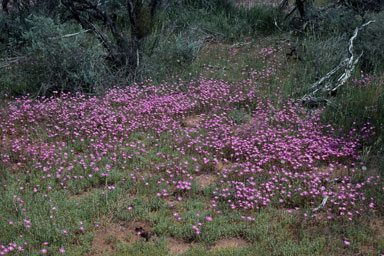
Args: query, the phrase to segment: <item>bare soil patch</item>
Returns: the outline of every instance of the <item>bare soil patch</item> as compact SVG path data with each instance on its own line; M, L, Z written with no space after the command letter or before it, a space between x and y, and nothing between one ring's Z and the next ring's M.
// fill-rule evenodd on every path
M182 119L182 124L186 127L196 128L202 120L203 119L202 117L197 115L193 115L193 116L188 117L183 120Z
M374 255L374 254L376 250L374 247L375 246L369 245L363 245L360 250L361 254L364 255Z
M335 166L331 170L329 166L320 166L316 172L317 173L328 173L331 179L342 179L343 177L352 175L357 173L357 174L368 177L369 176L375 176L379 175L379 169L375 167L365 168L367 169L356 168L355 166L355 173L353 173L350 169L342 167L343 166Z
M180 204L180 202L176 200L174 196L171 196L164 198L165 205L166 204L171 208L173 208Z
M216 250L226 248L240 248L249 246L249 244L246 240L239 238L225 238L227 239L222 239L217 242L216 245L211 248L211 250Z
M111 254L116 252L117 244L131 245L139 241L149 241L152 236L152 227L145 222L132 221L119 224L115 223L107 224L109 225L99 229L96 233L93 240L92 245L92 252L87 256L96 255Z
M215 168L214 166L215 171L220 171L224 169L228 168L232 165L229 163L225 163L221 161L219 161L215 166Z
M184 241L177 240L173 238L169 238L171 239L168 239L168 243L169 253L171 255L180 255L184 253L190 249L191 245L190 243L182 242Z
M379 238L384 238L384 219L380 218L375 218L377 219L372 219L370 223L370 227L375 233L376 231L377 236L381 237Z
M218 161L217 163L209 162L205 164L202 165L201 169L201 173L203 173L199 176L209 175L207 176L215 176L212 174L220 173L223 169L227 169L231 167L232 165L232 163L228 162L226 163L222 161Z
M149 241L152 237L153 233L152 228L149 224L145 222L136 221L132 221L128 222L125 222L120 225L128 229L129 231L134 232L135 235L145 239L145 241Z
M196 180L202 189L203 189L208 186L216 182L218 177L212 174L202 174L204 175L195 176Z
M348 169L340 167L335 167L332 169L331 170L329 166L320 166L316 171L316 173L328 173L332 179L339 178L339 179L350 174L348 170Z

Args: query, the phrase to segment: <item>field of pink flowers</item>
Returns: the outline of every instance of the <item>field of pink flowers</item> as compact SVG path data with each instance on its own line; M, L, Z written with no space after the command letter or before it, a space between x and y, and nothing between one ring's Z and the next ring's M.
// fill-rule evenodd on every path
M145 84L112 89L102 97L92 97L79 94L62 94L58 97L7 99L0 111L0 255L56 255L60 254L81 255L77 248L93 244L89 235L96 231L103 216L126 214L128 219L143 219L150 222L152 236L160 237L165 235L190 242L210 242L205 233L221 224L215 221L225 214L235 219L236 224L254 222L263 211L274 209L309 223L314 220L320 223L341 223L352 226L359 222L362 215L375 211L375 198L366 195L363 188L377 184L380 176L374 175L359 179L366 168L359 158L361 142L374 133L376 129L368 123L362 130L353 129L343 136L337 134L334 126L320 122L320 116L323 110L309 111L293 100L284 100L277 94L269 95L264 81L278 73L278 68L271 68L266 71L248 73L251 78L235 83L201 77L185 81L179 80L154 87L149 79ZM151 211L140 212L136 199L141 197L159 202L158 212L162 212L170 225L175 225L179 231L172 231L170 227L160 230L160 220L147 218ZM194 211L192 218L189 206L198 195L198 200L205 199L205 206ZM348 251L351 238L340 233L341 249ZM243 235L250 244L257 241ZM143 231L137 230L136 235L142 235ZM219 235L214 241L226 235Z

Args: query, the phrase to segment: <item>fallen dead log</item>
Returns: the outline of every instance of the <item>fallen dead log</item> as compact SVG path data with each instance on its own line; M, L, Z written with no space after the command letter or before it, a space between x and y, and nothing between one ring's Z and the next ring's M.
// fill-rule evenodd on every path
M89 29L86 30L74 33L62 35L63 36L48 38L52 40L56 39L67 38L73 37L84 33L92 32L91 31L90 29Z
M353 43L357 36L359 31L363 28L371 23L375 22L374 20L370 21L355 29L352 37L350 38L349 43L348 51L350 56L341 61L339 65L329 72L323 77L313 84L308 87L311 89L316 89L310 93L304 96L303 98L310 96L313 96L317 92L322 89L323 89L324 92L329 92L334 91L341 87L348 79L351 75L351 71L352 72L363 53L363 52L356 58L353 52ZM321 87L322 84L333 76L343 67L345 67L344 73L338 78L335 85L331 82L326 83L322 88Z
M329 197L330 196L326 195L323 197L322 203L317 207L312 210L314 212L315 212L324 207Z
M335 68L330 71L324 76L314 83L308 86L311 91L310 93L306 94L300 99L303 105L305 105L311 108L319 107L327 105L332 105L336 107L338 106L325 98L328 96L332 96L336 95L338 89L345 84L350 77L355 67L363 54L363 51L356 57L353 51L353 44L360 30L367 26L376 21L371 20L359 27L355 28L354 32L352 36L349 40L348 50L349 56L341 61ZM331 78L337 74L339 70L343 69L344 67L344 71L340 77L334 82L331 81ZM318 92L322 92L323 97L314 97Z

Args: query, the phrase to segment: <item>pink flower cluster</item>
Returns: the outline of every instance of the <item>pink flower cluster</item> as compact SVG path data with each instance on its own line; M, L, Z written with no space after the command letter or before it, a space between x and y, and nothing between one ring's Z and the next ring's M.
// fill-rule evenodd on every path
M269 206L293 209L300 209L309 205L314 208L320 204L325 196L329 198L323 209L330 217L341 217L350 219L364 210L361 202L366 201L370 208L374 208L373 198L367 198L361 190L365 185L376 182L378 177L371 177L363 183L351 183L351 173L358 170L360 141L374 133L374 129L370 124L358 134L355 129L343 137L336 136L334 127L320 123L321 109L310 114L304 108L293 101L284 101L277 95L266 96L267 82L279 70L279 64L267 60L277 51L269 48L264 50L266 66L263 70L255 71L240 83L233 83L200 77L187 82L165 83L160 86L134 86L112 89L103 97L89 97L79 94L64 94L57 98L17 99L7 102L8 106L0 109L0 161L5 168L26 175L38 175L42 184L20 183L18 193L12 200L26 218L12 221L23 223L23 227L15 227L22 231L34 229L32 209L22 201L29 191L50 201L49 192L68 189L68 185L98 178L107 178L113 170L128 173L126 178L148 185L148 180L157 178L158 190L155 195L162 197L178 196L180 201L190 193L197 175L210 173L218 178L211 195L212 209L223 203L235 210L249 211ZM23 248L12 243L0 246L2 254ZM61 212L51 200L52 206L48 216L53 216L48 221L54 222ZM240 111L244 116L243 122L235 122L231 114L235 111ZM104 194L117 188L118 184L106 184ZM157 160L146 164L142 160L154 155ZM197 121L192 125L185 125L185 120L192 117ZM142 166L132 169L132 162L143 162ZM346 171L338 175L333 168L342 168ZM193 228L198 235L201 231L197 224ZM7 184L3 183L0 188L7 191ZM85 232L85 228L81 225L80 230ZM208 215L206 221L213 221ZM165 144L168 150L162 150ZM215 168L221 164L224 168ZM352 165L344 167L347 162ZM170 187L165 190L162 185Z

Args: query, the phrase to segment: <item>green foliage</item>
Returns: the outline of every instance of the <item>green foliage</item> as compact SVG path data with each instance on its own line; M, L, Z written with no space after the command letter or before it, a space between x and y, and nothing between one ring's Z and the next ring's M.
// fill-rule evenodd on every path
M239 109L235 109L231 112L230 113L230 117L233 122L238 125L245 123L247 120L248 122L249 117L245 112Z
M4 57L26 56L22 60L0 70L2 76L0 84L0 91L10 95L41 94L49 94L53 91L80 91L88 93L100 92L111 85L125 85L132 81L143 80L149 77L160 80L178 72L189 66L195 58L206 41L233 41L241 37L255 36L260 33L272 33L276 28L273 24L275 13L271 8L260 7L256 6L250 9L235 6L233 1L201 0L203 1L178 1L170 2L169 6L157 12L156 16L152 18L149 6L145 3L139 10L135 27L127 26L129 22L126 13L121 11L124 4L118 0L110 4L105 2L101 3L101 7L106 10L122 35L128 35L132 33L138 37L144 46L140 46L140 66L134 73L128 65L115 68L112 72L107 65L112 64L105 61L105 52L95 38L81 30L80 26L61 22L66 17L57 15L63 7L59 4L56 9L50 7L41 12L32 8L28 11L36 14L28 16L12 16L0 14L0 46ZM129 63L138 63L133 59L137 56L135 50L134 55L127 53ZM80 32L78 35L66 38L62 35ZM106 32L107 38L112 38L109 43L114 43L114 39ZM125 43L122 49L129 50ZM112 54L109 60L113 60Z
M228 12L230 12L233 8L233 1L229 0L184 0L181 2L187 6L192 8L199 9L204 9L210 11L220 11L224 10Z
M384 30L381 25L384 21L384 13L370 14L365 16L365 20L376 20L376 22L371 24L359 31L358 37L354 43L353 51L356 56L361 53L363 53L355 72L349 80L331 101L340 106L340 110L330 107L325 111L323 117L326 122L334 123L347 132L355 127L361 130L366 122L372 123L376 128L376 135L370 137L370 144L377 150L384 133L384 129L383 125L384 121L382 114L384 110L383 83L380 75L384 66L384 45L380 38L384 37ZM359 22L354 18L349 21L349 25L341 25L337 28L330 26L328 33L329 37L325 38L326 33L321 34L315 33L309 33L299 48L299 53L304 63L301 78L301 84L310 84L318 80L339 64L343 59L349 55L348 50L349 40L352 32L355 28L360 26L363 21ZM340 34L342 27L350 28L348 33ZM342 69L337 75L332 78L334 83L344 70ZM308 91L303 90L299 93L305 93Z
M310 30L318 35L328 36L329 35L341 34L352 31L359 23L358 19L355 16L354 11L350 8L345 7L335 8L331 8L324 11L320 9L313 7L308 10L308 14L310 18L310 26L307 26Z
M371 12L373 11L378 12L382 10L383 10L384 4L382 1L362 0L344 0L344 5L348 6L354 10L357 13L363 14L367 12Z
M26 24L19 19L21 18L14 18L4 13L0 12L0 57L6 57L10 53L17 50L25 43L22 38L22 34L26 29Z
M343 108L339 111L329 107L324 114L324 121L335 123L345 131L349 131L354 128L359 130L363 128L368 121L371 124L375 127L375 134L371 136L364 141L365 146L370 145L374 148L372 151L376 152L380 149L384 134L384 118L382 114L384 111L384 84L381 76L374 78L361 72L361 77L355 75L355 78L352 78L338 94L336 98L331 100ZM370 82L365 82L363 76L371 80Z
M238 8L238 16L244 18L244 25L243 29L249 30L250 35L255 35L259 32L265 34L269 34L277 30L275 24L274 26L275 19L281 19L280 15L271 7L256 5L249 9L242 7Z
M2 74L1 91L6 92L12 95L34 94L38 93L44 95L55 90L64 92L75 91L92 92L95 86L100 79L104 72L102 51L98 45L89 43L89 39L85 33L77 25L64 24L60 24L51 18L32 15L26 19L26 23L30 29L22 34L22 38L26 45L22 49L22 53L25 58L24 60L0 71ZM63 36L75 32L80 34L68 37Z
M363 52L363 55L361 59L361 64L364 70L369 71L374 71L381 72L384 68L384 25L384 11L381 12L369 14L364 17L367 21L370 20L374 20L375 22L370 24L362 30L359 36L359 39L356 44L356 50L358 53Z
M216 40L232 40L236 38L247 36L254 36L261 33L269 34L275 31L274 18L278 16L272 7L261 6L257 5L251 8L237 7L233 1L202 0L200 1L185 1L181 4L175 4L168 8L167 12L169 20L168 22L172 22L179 27L183 29L187 28L192 24L209 34Z
M168 248L166 247L166 243L163 241L158 241L156 242L140 242L136 243L132 246L129 247L125 246L121 246L119 249L119 253L116 255L129 256L139 256L156 255L163 256L168 255Z
M331 8L326 11L321 11L316 8L312 8L309 13L310 19L309 33L306 35L309 41L318 41L318 45L314 48L324 48L322 49L316 49L324 53L327 53L325 47L332 47L331 51L336 50L341 47L338 38L343 37L345 38L346 34L351 35L356 27L360 26L365 22L371 20L377 21L359 31L358 37L354 44L354 51L357 55L362 52L364 53L360 61L363 70L371 72L382 70L384 66L384 44L382 39L384 36L384 29L382 25L384 22L384 11L377 13L369 13L364 16L364 18L359 15L355 15L353 8L344 7L340 8ZM344 42L345 46L342 52L345 53L348 42ZM335 40L336 44L333 46L327 43ZM328 54L328 57L334 58ZM340 56L340 54L336 54L335 56ZM317 56L318 58L322 58L322 56Z
M177 71L181 70L190 65L202 48L204 39L208 36L201 30L195 27L190 28L185 30L171 36L158 31L149 36L147 40L145 50L150 57L142 68L144 71L144 76L149 76L157 80L161 80ZM157 44L157 46L153 48L153 44Z
M281 19L271 7L255 6L251 8L238 7L234 5L233 1L200 0L202 1L171 1L168 7L164 10L158 13L155 29L152 32L146 39L145 52L148 57L143 65L144 76L150 76L156 80L160 81L175 74L179 74L189 68L206 42L232 42L237 40L241 40L245 37L256 37L260 35L270 34L275 32L274 18Z
M133 29L135 34L138 35L139 38L142 38L148 35L151 31L152 21L151 12L149 7L146 3L140 8L137 19L137 24Z

